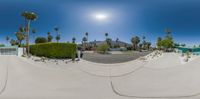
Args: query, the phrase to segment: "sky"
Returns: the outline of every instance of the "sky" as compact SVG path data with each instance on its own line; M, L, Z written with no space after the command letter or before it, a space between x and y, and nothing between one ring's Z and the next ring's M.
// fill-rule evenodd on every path
M151 41L154 46L158 36L159 37L164 37L165 35L164 29L169 27L172 31L172 35L176 43L184 43L189 46L193 46L194 44L199 45L200 43L200 0L0 0L0 43L8 44L5 38L8 36L13 39L16 39L15 34L18 30L19 26L24 26L24 20L21 14L24 11L32 11L38 14L38 20L31 22L31 28L35 28L37 31L36 35L30 34L31 42L34 42L34 37L47 37L47 32L51 32L51 33L55 38L56 32L54 31L54 27L59 27L61 35L61 42L72 41L72 37L76 38L77 42L81 42L82 38L85 36L85 32L89 32L89 41L93 41L95 40L100 41L105 40L105 33L109 33L109 37L113 39L119 38L120 41L124 41L130 43L131 37L136 36L140 37L145 36L147 41Z

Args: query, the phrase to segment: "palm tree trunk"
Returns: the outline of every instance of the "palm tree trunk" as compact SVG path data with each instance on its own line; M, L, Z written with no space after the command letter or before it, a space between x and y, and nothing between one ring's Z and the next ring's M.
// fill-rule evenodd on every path
M89 45L88 34L87 36L87 46L86 44L87 48Z
M22 41L20 39L19 43L19 47L21 47L21 43Z
M27 33L26 38L26 42L27 52L28 57L29 55L29 49L30 51L29 42L29 38L30 26L30 20L28 20L27 25L26 29L27 27L26 31Z
M86 50L86 41L84 41L84 50Z

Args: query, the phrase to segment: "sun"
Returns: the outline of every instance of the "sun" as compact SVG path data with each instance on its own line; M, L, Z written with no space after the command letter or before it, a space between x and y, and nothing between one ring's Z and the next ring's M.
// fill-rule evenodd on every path
M107 19L107 15L105 14L96 14L95 17L97 20L103 20Z

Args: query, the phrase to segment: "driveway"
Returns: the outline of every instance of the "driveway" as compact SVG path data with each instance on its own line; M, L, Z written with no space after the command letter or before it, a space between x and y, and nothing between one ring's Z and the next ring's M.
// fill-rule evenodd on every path
M131 52L131 53L115 54L106 54L90 53L84 53L83 55L83 59L89 61L99 63L110 64L117 63L121 63L131 61L139 58L140 57L144 56L152 52Z

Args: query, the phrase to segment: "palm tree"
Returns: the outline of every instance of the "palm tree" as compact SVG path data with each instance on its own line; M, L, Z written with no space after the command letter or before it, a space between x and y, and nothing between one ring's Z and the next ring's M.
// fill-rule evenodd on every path
M172 32L172 30L168 28L165 29L166 37L166 38L172 40L173 39L171 34Z
M120 47L119 42L119 38L116 39L117 47Z
M157 38L157 43L156 44L158 49L162 48L161 47L161 44L162 38L160 37Z
M143 49L147 49L145 48L146 46L146 40L145 42L146 37L144 35L142 38L143 40L143 44L142 42L143 46Z
M35 41L35 33L38 31L36 29L32 29L33 38Z
M106 39L108 38L108 33L105 33Z
M49 31L47 34L47 41L50 42L52 41L53 37Z
M94 46L96 49L97 45L97 42L95 38L94 42Z
M84 47L85 50L86 46L87 39L88 38L84 37L82 39L82 44Z
M17 34L15 34L19 43L19 46L21 46L23 40L25 39L25 34L24 36L23 32L19 31L17 32L15 33Z
M187 45L185 44L181 44L182 47L185 47Z
M89 40L88 37L89 33L87 32L86 31L85 35L87 39L87 43L86 45L88 48L89 43L88 45Z
M132 37L131 41L133 45L133 49L136 50L138 45L140 42L140 38L137 36L133 37Z
M139 44L139 51L142 52L142 48L143 44Z
M106 41L106 42L109 46L111 49L112 45L112 39L111 38L107 38Z
M56 38L57 43L58 43L60 39L60 35L57 35Z
M180 47L180 44L178 43L174 43L174 47Z
M30 12L26 11L22 13L21 16L24 17L26 26L25 31L26 29L26 41L27 53L28 57L29 55L29 48L30 50L29 45L29 39L30 25L31 21L33 21L37 19L37 14L33 12Z
M151 46L151 42L147 42L146 44L147 46L148 51L149 50Z
M56 38L57 42L59 42L60 38L59 28L57 27L55 27L54 30L55 30L57 34Z
M17 45L18 45L18 42L16 40L12 39L11 39L10 43L12 46Z
M26 31L24 27L22 26L19 27L19 32L25 33L24 32Z
M6 39L9 44L10 37L8 36L6 36Z
M89 41L88 37L89 35L88 31L87 33L86 31L85 36L86 36L88 41Z
M60 28L56 27L54 29L58 34L59 29Z
M76 38L74 36L72 39L72 43L75 43L76 42Z

